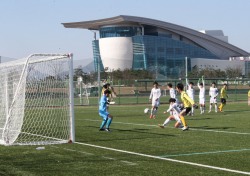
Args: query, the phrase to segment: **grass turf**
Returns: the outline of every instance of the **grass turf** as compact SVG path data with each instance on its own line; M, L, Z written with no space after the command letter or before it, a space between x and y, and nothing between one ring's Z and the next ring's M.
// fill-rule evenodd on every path
M174 122L172 122L164 129L157 127L157 123L163 123L166 117L162 112L169 107L166 105L161 105L158 111L158 115L156 119L149 119L148 115L143 114L143 110L148 105L132 105L110 106L110 112L114 117L111 127L112 132L99 131L101 120L97 112L97 107L75 107L76 143L72 144L51 145L45 146L45 150L36 150L36 146L9 146L11 147L0 146L0 175L108 175L189 175L230 175L240 175L242 174L225 171L169 161L126 153L88 146L83 144L88 144L137 153L164 158L212 166L246 172L250 173L250 144L249 115L250 109L245 102L243 103L229 103L225 108L225 112L221 113L207 112L203 115L199 115L199 110L195 110L195 117L185 117L191 129L184 132L179 129L173 129Z

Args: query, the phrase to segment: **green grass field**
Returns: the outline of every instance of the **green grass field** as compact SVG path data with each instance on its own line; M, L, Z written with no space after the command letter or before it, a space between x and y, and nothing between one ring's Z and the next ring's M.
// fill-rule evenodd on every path
M76 143L72 144L47 145L44 150L36 150L37 146L0 146L0 175L20 175L24 176L33 175L74 175L93 176L97 175L118 176L139 176L144 175L153 176L170 175L177 176L197 176L201 175L212 176L250 175L250 106L246 102L230 103L225 107L225 112L221 113L216 113L212 112L208 114L206 109L206 115L200 115L197 109L194 117L185 117L190 127L188 131L183 131L173 128L174 122L172 122L164 129L159 128L156 124L164 122L165 118L163 111L168 108L168 104L162 104L159 109L157 119L151 119L142 112L147 105L114 105L110 107L110 113L115 117L111 126L112 132L99 131L101 119L98 115L96 106L75 107Z

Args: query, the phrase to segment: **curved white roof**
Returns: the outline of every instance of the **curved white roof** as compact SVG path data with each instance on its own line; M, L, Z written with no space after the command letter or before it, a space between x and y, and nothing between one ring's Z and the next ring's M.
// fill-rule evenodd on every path
M93 30L99 30L101 26L114 25L124 24L131 25L148 25L153 26L170 31L185 37L196 43L204 48L205 48L215 55L219 58L222 59L228 59L229 57L236 56L249 56L249 53L233 45L218 39L206 34L197 31L189 28L174 24L157 20L142 17L128 16L124 15L120 15L115 17L97 20L89 21L78 22L66 23L61 23L67 28L79 28Z

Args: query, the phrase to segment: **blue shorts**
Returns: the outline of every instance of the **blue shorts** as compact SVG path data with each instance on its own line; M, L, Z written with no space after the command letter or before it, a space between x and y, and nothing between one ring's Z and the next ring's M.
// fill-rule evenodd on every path
M99 110L99 115L104 119L102 120L106 120L108 117L109 113L107 111L103 111Z

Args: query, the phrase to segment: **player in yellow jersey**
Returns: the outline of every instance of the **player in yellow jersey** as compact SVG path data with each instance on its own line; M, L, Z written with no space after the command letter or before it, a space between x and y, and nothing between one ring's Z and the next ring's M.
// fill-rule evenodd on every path
M227 91L227 84L225 83L222 88L220 92L220 95L221 103L218 109L219 109L219 110L221 113L223 109L226 104L226 98L228 98Z
M177 91L181 94L181 100L184 106L184 109L180 112L179 116L182 122L183 126L182 130L184 130L182 131L188 130L189 127L188 127L184 117L186 115L191 111L192 107L192 106L197 109L198 107L195 103L187 94L184 90L184 85L182 83L178 83L176 87Z

